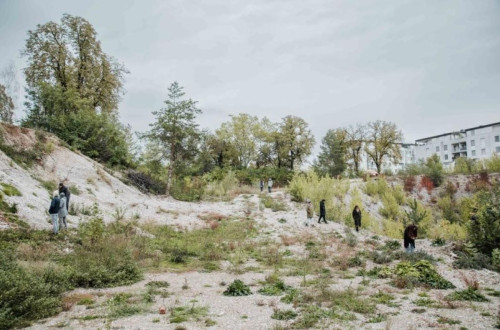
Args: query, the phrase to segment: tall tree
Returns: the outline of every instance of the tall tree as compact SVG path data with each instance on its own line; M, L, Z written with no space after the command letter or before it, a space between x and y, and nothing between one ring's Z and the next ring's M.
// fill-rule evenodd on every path
M385 160L390 160L397 163L401 158L400 149L400 144L402 141L403 136L401 132L394 123L378 120L373 122L368 123L367 140L365 147L365 151L370 159L372 159L376 166L378 174L379 172L380 174L382 165Z
M278 132L275 137L275 142L278 161L278 168L287 163L287 167L293 171L295 166L300 166L306 158L310 155L315 142L314 138L311 132L308 128L308 125L306 121L299 117L289 115L283 118ZM282 163L284 159L286 163Z
M158 111L153 112L156 118L154 123L150 124L151 130L143 136L161 145L164 157L168 160L168 170L166 182L166 194L169 196L172 179L177 162L191 155L193 151L193 147L192 138L199 135L198 126L195 122L196 115L200 114L201 110L196 107L197 102L190 99L183 99L184 94L183 89L177 82L173 82L168 89L168 98L164 102L166 106Z
M0 120L8 123L12 123L13 120L14 104L10 96L7 94L6 89L4 85L0 84Z
M54 22L38 25L36 29L28 32L28 37L23 54L27 59L28 66L24 69L28 90L33 95L28 102L28 117L34 112L40 116L76 112L82 108L91 109L97 113L111 113L117 109L120 96L123 91L123 77L128 71L113 58L102 51L100 43L97 39L97 33L91 24L83 18L64 14L59 25ZM63 98L70 97L77 100L71 103L67 102L57 102L58 108L47 109L44 105L49 87Z
M345 160L347 153L347 131L344 129L336 129L334 130L330 129L322 140L322 143L320 147L321 151L313 166L316 172L323 175L327 174L332 177L342 174L346 169L347 165Z
M231 143L236 148L238 161L238 167L243 168L247 168L250 163L256 159L257 150L256 141L256 136L259 124L257 116L252 116L242 113L237 115L231 115L230 121L222 124L220 128L216 131L216 135L221 139Z
M357 124L354 126L349 126L346 130L346 141L347 147L348 159L352 160L354 167L355 175L359 175L359 167L361 160L361 156L365 142L366 136L366 127L361 124Z

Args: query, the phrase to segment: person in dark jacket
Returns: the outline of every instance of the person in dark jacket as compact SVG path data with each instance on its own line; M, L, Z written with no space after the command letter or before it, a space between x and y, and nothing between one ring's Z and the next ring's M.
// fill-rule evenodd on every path
M320 202L320 215L318 221L318 223L321 223L321 219L323 219L324 222L327 223L326 218L325 200L326 199L322 199Z
M412 223L405 228L404 233L404 246L406 250L407 253L413 253L415 249L415 240L417 236L417 233L418 227Z
M69 207L70 195L71 195L69 190L62 182L60 183L59 184L59 194L62 193L64 193L66 198L66 210L69 211Z
M260 188L261 194L263 192L264 186L264 179L260 179Z
M352 212L352 216L354 220L356 231L359 231L359 227L361 226L361 220L362 214L360 209L358 205L356 205L353 210Z
M58 234L59 228L59 220L58 215L60 207L60 202L59 195L57 191L54 191L52 200L49 209L49 214L50 214L53 226L53 232L54 234Z

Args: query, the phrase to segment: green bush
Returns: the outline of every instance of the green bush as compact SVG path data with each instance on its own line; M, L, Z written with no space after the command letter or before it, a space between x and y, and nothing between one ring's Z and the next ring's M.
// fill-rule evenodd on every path
M430 178L435 187L439 187L443 181L444 179L444 172L443 167L438 155L434 153L431 157L427 158L427 160L425 164L425 171L426 175Z
M395 268L394 272L397 277L396 280L404 283L405 282L430 287L434 289L445 289L456 288L453 284L442 277L435 269L429 261L425 260L421 260L415 263L413 263L404 261L399 263Z
M68 288L65 285L67 281L56 282L61 278L53 278L57 273L50 269L39 273L27 270L19 266L14 260L11 253L4 251L0 251L0 328L4 329L21 326L27 326L31 321L51 316L58 313L61 302L61 293Z
M485 254L490 255L494 249L500 247L500 185L496 185L491 191L484 190L480 191L474 196L475 204L477 207L477 211L474 216L475 220L470 220L468 223L468 236L473 245L481 252Z
M485 302L489 301L488 299L477 290L473 289L472 287L468 287L467 289L456 291L447 296L447 299L452 300L474 301L477 302Z
M224 295L229 296L244 296L251 295L252 293L249 287L240 280L237 279L233 281L223 293Z
M280 295L294 288L291 287L286 285L285 285L283 281L282 280L278 280L274 282L259 289L258 292L259 293L263 295L272 296Z
M71 280L75 286L84 287L94 287L98 288L132 284L142 279L142 272L135 261L132 258L131 252L126 239L119 237L110 237L95 242L90 246L76 246L73 254L70 254L64 257L63 262L72 271Z
M295 311L291 310L282 310L276 309L278 310L275 310L271 317L272 319L281 320L288 320L293 319L298 315Z

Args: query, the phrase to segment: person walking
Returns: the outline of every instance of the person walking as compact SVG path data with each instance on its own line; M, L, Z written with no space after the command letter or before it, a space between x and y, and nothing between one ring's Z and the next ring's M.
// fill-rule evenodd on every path
M318 221L318 223L321 223L321 219L323 219L324 222L327 223L326 218L325 200L326 199L322 199L320 202L320 215Z
M311 224L312 224L312 220L314 213L312 205L310 200L308 199L306 203L307 203L306 210L307 216L306 220L305 225L308 226Z
M58 234L59 228L59 222L58 215L60 207L60 200L58 196L59 196L57 191L54 191L52 200L49 208L49 212L53 226L53 232L54 234Z
M261 194L263 192L264 186L264 179L260 179L260 188Z
M60 207L58 212L59 222L60 220L63 226L64 224L64 228L67 229L66 216L67 218L68 212L68 211L66 207L67 201L64 191L59 194L60 202Z
M61 182L60 184L59 182L59 194L62 193L64 193L66 198L66 208L68 212L69 210L69 203L71 194L68 188Z
M360 209L358 205L356 205L353 210L352 212L352 216L354 220L355 226L357 232L359 231L359 227L361 227L361 222L362 214Z
M417 236L417 233L418 227L412 223L405 228L404 233L404 249L405 247L407 253L413 253L415 249L415 240Z
M268 192L271 193L272 191L273 182L272 178L269 178L268 183Z

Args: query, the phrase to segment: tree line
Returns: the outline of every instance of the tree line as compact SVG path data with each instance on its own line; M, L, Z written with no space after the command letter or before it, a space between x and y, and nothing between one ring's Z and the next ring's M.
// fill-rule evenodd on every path
M27 95L25 105L26 115L21 122L22 126L40 129L53 133L69 144L92 158L109 165L133 170L131 175L132 181L156 182L156 191L169 193L176 179L187 177L198 177L211 173L213 178L228 170L253 172L254 177L247 176L246 181L267 175L286 181L291 172L300 168L311 154L315 141L307 122L298 116L284 116L279 123L243 113L233 115L213 132L197 127L196 118L201 112L196 101L186 97L182 87L176 82L171 84L163 107L153 112L155 120L150 126L150 130L139 135L145 147L139 149L130 128L118 121L118 107L121 96L124 92L124 77L129 71L114 58L103 51L95 30L91 24L83 18L65 14L59 23L49 22L30 30L22 53L28 64L24 71ZM312 166L319 174L335 176L346 172L347 164L351 164L356 175L359 171L362 152L366 152L380 171L383 162L389 158L396 161L400 158L398 143L402 140L402 134L392 122L376 121L367 124L329 130L322 140L320 153ZM5 86L0 85L0 116L3 121L12 122L13 101L7 94ZM158 181L164 182L163 188L158 186Z

